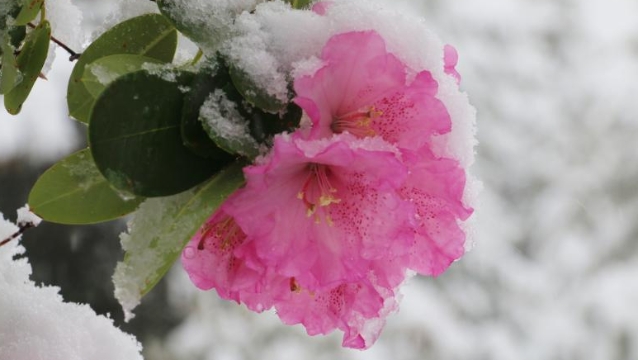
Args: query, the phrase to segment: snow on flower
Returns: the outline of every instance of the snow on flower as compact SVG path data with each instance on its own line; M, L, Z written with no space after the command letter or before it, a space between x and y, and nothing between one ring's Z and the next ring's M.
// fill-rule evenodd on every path
M460 226L474 211L462 201L466 188L466 173L457 160L444 157L434 151L432 138L452 132L452 120L447 108L438 97L438 83L428 70L415 71L386 49L385 40L376 31L351 31L332 36L322 49L319 66L310 73L294 78L295 101L311 120L292 133L276 135L269 153L244 169L246 186L233 194L191 240L182 255L182 262L195 285L202 289L216 289L221 297L241 303L258 312L274 307L285 324L303 324L309 335L324 334L340 328L344 333L343 346L366 349L376 341L388 315L397 308L398 289L410 269L425 275L439 275L464 253L465 233ZM441 72L460 80L455 68L457 58L455 50L449 46L442 50ZM326 9L313 9L319 13Z

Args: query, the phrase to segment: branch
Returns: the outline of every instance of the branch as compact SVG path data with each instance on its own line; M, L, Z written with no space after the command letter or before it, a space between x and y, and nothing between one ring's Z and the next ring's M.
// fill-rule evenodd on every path
M22 223L19 225L19 229L13 234L7 238L1 241L0 242L0 247L8 243L12 240L15 239L21 235L27 230L36 226L37 225L32 222L25 222L27 223Z
M71 49L65 44L56 38L52 36L51 35L50 39L65 50L70 54L69 61L73 61L78 59L81 55L81 53L77 53ZM32 29L36 27L34 24L30 23L26 24Z

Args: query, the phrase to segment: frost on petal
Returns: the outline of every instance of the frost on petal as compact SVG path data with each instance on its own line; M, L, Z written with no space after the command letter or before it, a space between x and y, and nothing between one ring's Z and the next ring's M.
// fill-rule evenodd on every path
M447 133L451 130L451 120L446 108L437 97L438 85L428 71L419 72L410 84L407 80L408 68L395 55L388 52L384 41L374 30L364 32L350 32L334 36L326 44L321 55L321 59L325 65L313 74L299 77L293 82L296 94L295 102L304 109L313 122L312 138L329 136L334 133L348 132L358 137L379 136L401 148L416 149L426 143L431 135Z
M416 237L410 251L410 267L423 275L438 275L447 269L450 264L464 254L465 234L459 224L470 216L474 210L465 206L462 201L466 178L464 171L455 160L444 158L437 158L425 148L416 153L405 153L404 157L410 169L410 174L402 191L405 198L415 205L416 217L418 224Z

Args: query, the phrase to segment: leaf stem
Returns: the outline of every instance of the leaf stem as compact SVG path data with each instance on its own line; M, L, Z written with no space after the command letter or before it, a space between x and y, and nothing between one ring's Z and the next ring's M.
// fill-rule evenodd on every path
M201 48L199 48L197 53L193 59L191 63L191 65L195 65L201 59L203 55L203 52Z
M41 23L46 20L46 8L43 1L41 6L40 13L40 23Z
M36 226L35 224L31 222L27 222L19 225L19 229L13 234L7 238L1 241L0 242L0 247L1 247L8 243L12 240L17 238L21 235L27 230Z
M74 61L78 59L81 55L81 53L77 53L70 48L65 44L53 36L52 37L51 35L50 40L55 43L61 47L70 54L69 61ZM26 24L32 29L36 27L37 26L31 23Z

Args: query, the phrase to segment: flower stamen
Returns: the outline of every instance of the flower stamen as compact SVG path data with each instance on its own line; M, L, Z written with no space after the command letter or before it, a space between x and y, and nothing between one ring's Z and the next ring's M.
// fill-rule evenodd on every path
M301 189L297 194L297 198L302 200L307 209L307 216L310 217L321 207L326 207L332 204L338 203L342 200L335 196L336 190L330 182L328 173L329 169L324 165L311 163L308 167L308 175ZM320 219L318 215L315 215L315 222L320 223ZM327 220L329 224L333 222L328 217Z
M376 132L371 127L373 120L383 115L383 112L376 110L374 106L370 106L343 115L337 116L334 118L330 126L332 131L335 133L349 132L353 135L361 138L375 136Z

